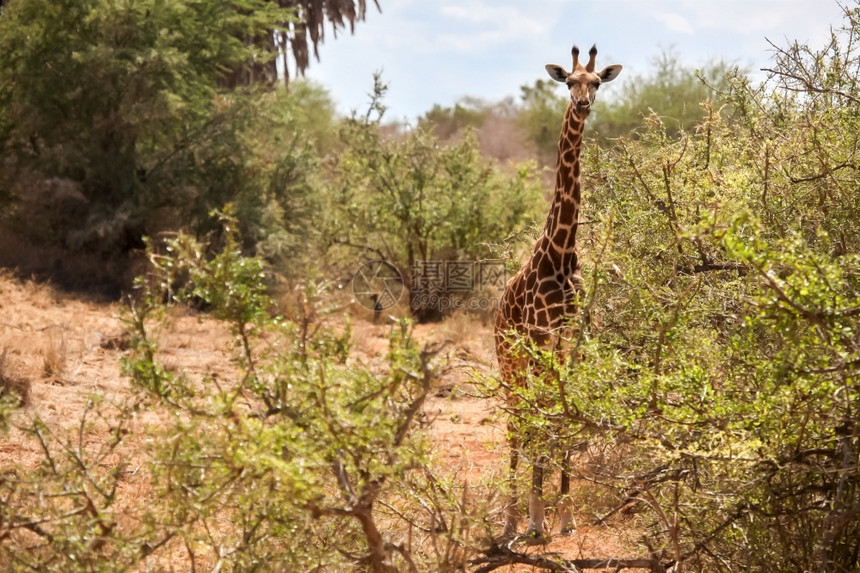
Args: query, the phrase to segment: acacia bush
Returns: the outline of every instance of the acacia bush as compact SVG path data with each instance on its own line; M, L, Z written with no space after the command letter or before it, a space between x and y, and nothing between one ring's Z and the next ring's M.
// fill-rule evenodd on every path
M698 68L683 64L679 54L670 49L651 59L651 69L647 73L627 78L625 82L613 86L610 97L599 97L587 126L587 133L595 133L605 144L620 136L629 136L641 126L644 118L654 113L660 117L668 134L674 137L683 131L691 130L704 119L700 104L705 101L717 99L726 86L726 78L732 75L744 75L743 69L722 61L707 62Z
M431 132L417 129L397 137L385 137L379 129L384 108L383 99L386 88L377 75L371 105L366 116L346 120L341 131L342 147L327 165L328 175L324 182L326 201L323 219L333 259L342 261L354 270L360 261L375 259L387 260L398 268L414 301L413 281L429 261L476 261L498 256L495 246L503 243L505 238L527 225L542 208L542 193L534 162L523 163L509 168L481 155L474 134L466 133L462 138L443 144ZM440 308L427 308L411 304L418 320L440 318Z
M821 52L796 43L776 51L770 79L758 88L741 76L730 76L724 94L728 118L706 102L703 121L693 131L674 134L657 115L650 116L635 139L622 139L612 148L587 147L588 217L596 221L588 234L587 292L572 343L574 359L564 364L538 352L550 373L534 381L516 412L552 444L591 444L580 454L582 483L615 493L615 508L593 507L597 522L635 506L635 519L643 531L643 549L675 560L680 571L854 571L860 559L860 369L860 268L857 203L858 95L860 13L856 7L846 10L846 25ZM584 510L599 495L580 499Z
M327 324L325 289L309 284L303 296L304 315L279 316L265 286L266 266L260 258L243 257L234 219L228 219L223 249L212 257L202 255L209 250L186 234L169 240L162 251L150 250L154 268L126 312L131 347L123 366L136 392L124 405L113 405L94 395L79 423L69 430L47 426L38 416L14 415L5 400L0 417L24 432L42 451L42 463L32 470L8 468L0 482L0 563L5 570L134 570L181 558L191 568L342 571L461 570L472 551L468 531L479 527L481 503L474 504L454 485L432 474L426 439L418 427L422 405L446 360L441 346L420 346L406 321L391 327L389 354L379 364L364 364L349 354L351 334L348 326ZM232 374L194 376L164 365L154 333L170 315L170 306L201 302L233 335ZM160 421L146 427L145 461L132 474L148 483L146 503L131 503L118 493L129 485L128 448L139 448L137 413L144 409L162 413Z

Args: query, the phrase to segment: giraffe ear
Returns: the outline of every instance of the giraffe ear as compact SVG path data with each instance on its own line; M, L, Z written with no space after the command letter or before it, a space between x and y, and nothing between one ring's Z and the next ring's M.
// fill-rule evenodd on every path
M562 66L551 64L547 64L545 67L551 78L559 82L564 83L567 81L568 73Z
M608 82L613 80L618 76L622 69L622 65L617 64L608 66L599 72L598 76L600 77L602 82Z

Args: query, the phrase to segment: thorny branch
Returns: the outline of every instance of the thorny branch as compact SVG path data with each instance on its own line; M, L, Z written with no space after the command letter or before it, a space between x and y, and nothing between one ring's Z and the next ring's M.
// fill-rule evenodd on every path
M346 452L340 452L339 457L332 461L331 467L343 500L343 507L322 507L312 503L307 508L314 516L329 515L355 518L362 527L369 552L361 561L366 562L370 570L375 572L388 573L397 571L388 561L392 551L399 553L407 563L410 573L417 570L410 554L403 546L385 542L373 515L373 507L385 482L384 476L373 479L363 473L359 482L362 486L357 489L342 459ZM392 441L392 447L396 448L402 445L412 426L415 418L431 390L432 381L436 379L437 373L431 366L431 360L443 349L447 342L425 347L420 354L419 372L402 371L403 375L421 384L417 394L401 413L401 419Z

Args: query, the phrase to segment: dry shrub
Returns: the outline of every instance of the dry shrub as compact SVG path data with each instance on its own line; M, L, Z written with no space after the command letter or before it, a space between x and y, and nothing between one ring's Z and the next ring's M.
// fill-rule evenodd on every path
M515 118L497 116L493 116L477 130L477 134L482 155L493 158L503 163L509 162L517 163L532 159L534 155L534 151L526 141L526 137L522 130L516 123Z
M62 376L66 372L68 356L68 344L64 329L53 327L48 330L48 338L47 345L40 350L40 354L42 358L42 369L44 377L49 378L57 378Z
M4 398L8 395L12 395L17 396L19 405L23 407L28 405L30 401L31 384L30 380L21 376L17 368L13 367L8 357L8 348L4 347L0 353L0 399Z
M446 337L451 340L454 344L459 346L473 338L475 333L475 317L464 311L455 311L444 319L442 331Z
M641 457L642 453L622 442L603 443L599 441L592 441L573 455L572 462L576 469L575 476L576 486L572 488L575 498L575 505L585 510L594 517L589 525L599 525L606 519L635 513L639 506L637 492L636 480L631 477L628 481L628 487L623 486L624 480L612 487L606 486L625 473L625 463L630 463L634 458Z

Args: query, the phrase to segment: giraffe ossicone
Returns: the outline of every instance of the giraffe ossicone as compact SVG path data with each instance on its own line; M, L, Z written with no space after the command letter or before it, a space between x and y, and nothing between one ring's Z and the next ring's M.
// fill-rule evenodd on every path
M581 267L576 247L576 237L581 200L581 177L580 154L584 125L600 85L616 78L622 69L622 65L614 64L595 72L597 49L594 45L589 51L589 58L584 66L579 60L580 50L575 44L571 50L573 67L570 72L560 65L548 64L546 69L552 79L567 85L570 95L570 102L564 116L558 147L555 194L547 216L543 231L527 261L507 284L496 313L495 330L495 343L500 372L510 406L516 406L515 389L527 384L527 373L538 368L523 351L515 351L512 337L519 337L542 348L558 349L562 331L577 311L577 302L582 292ZM543 482L545 461L539 453L532 464L533 476L529 504L529 524L525 539L539 542L545 539ZM516 473L522 442L517 425L511 420L508 425L511 494L506 511L505 537L512 538L516 535L517 510ZM569 454L563 451L559 515L562 534L573 530L569 493Z

